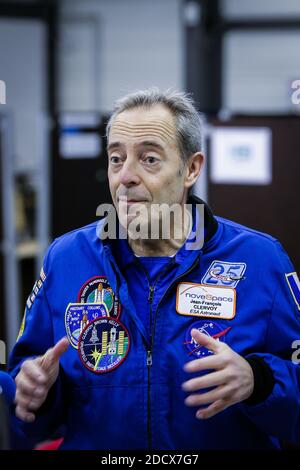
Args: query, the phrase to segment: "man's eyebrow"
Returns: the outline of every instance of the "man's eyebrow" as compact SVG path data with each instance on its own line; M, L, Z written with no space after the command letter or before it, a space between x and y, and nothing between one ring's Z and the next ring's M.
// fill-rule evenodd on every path
M112 150L118 148L122 146L121 142L117 141L114 142L110 143L109 143L107 147L107 150Z
M165 150L163 146L157 142L150 140L144 140L146 141L139 142L135 144L135 147L146 146L155 148L159 150L164 151ZM113 150L122 147L122 143L118 141L116 141L108 144L107 148L108 152L110 150Z

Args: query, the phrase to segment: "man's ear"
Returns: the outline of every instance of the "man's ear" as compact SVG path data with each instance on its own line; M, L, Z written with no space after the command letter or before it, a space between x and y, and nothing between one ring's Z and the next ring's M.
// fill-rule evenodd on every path
M204 155L200 152L198 152L190 156L186 164L186 166L185 187L188 188L192 187L198 178L200 174L204 164L205 159Z

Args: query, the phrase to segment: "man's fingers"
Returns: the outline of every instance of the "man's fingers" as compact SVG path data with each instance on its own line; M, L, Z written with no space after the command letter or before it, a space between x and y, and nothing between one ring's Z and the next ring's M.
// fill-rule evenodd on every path
M47 387L32 381L22 372L20 375L21 376L18 380L15 398L16 410L16 415L24 421L29 422L33 421L34 416L31 412L39 409L42 404L45 400L47 395Z
M25 374L21 374L21 378L17 376L18 380L16 380L17 390L20 394L21 393L25 395L38 397L43 396L46 390L46 385L37 382L31 379L27 376Z
M191 332L191 335L196 342L200 345L205 347L215 353L219 352L222 347L222 343L221 343L215 339L213 337L206 334L202 333L198 330L194 328L193 328Z
M18 404L15 410L15 413L18 418L25 422L32 422L35 420L35 416L34 413L31 413L29 412L21 406L19 405Z
M47 393L48 389L46 386L39 386L39 385L32 388L32 386L28 389L20 387L17 388L16 393L16 402L20 396L31 399L31 398L35 398L40 399L45 397Z
M68 348L69 344L68 340L65 336L52 348L47 351L44 356L25 361L22 365L21 369L15 380L17 389L15 398L16 408L16 416L20 419L26 422L33 422L35 419L35 415L31 412L38 410L45 400L49 389L55 380L58 373L58 363L61 356Z
M17 386L17 391L21 392L27 395L32 395L37 387L37 384L23 374L21 378L17 376L16 384Z
M197 411L196 416L199 419L207 419L212 417L229 407L229 403L224 400L221 399L216 401L206 408L205 409L201 409Z
M204 388L208 388L219 385L224 384L226 380L226 375L227 374L222 371L218 371L216 372L212 372L205 375L201 377L197 377L189 380L183 383L182 386L183 390L187 392L191 392L199 390Z
M210 355L210 356L197 359L188 362L184 365L184 369L185 371L190 373L199 371L203 370L216 369L220 369L224 367L224 363L222 355Z
M23 380L24 377L29 378L27 379L34 383L38 383L44 386L47 382L47 377L46 375L40 366L38 362L38 358L34 360L28 360L23 363L21 367L21 370L22 374L18 374L16 378L16 382L17 386L19 386L19 382Z
M31 399L27 406L27 410L30 412L31 411L37 411L41 406L44 402L46 397L45 395L41 400L41 398L37 399L33 398Z
M37 398L30 396L25 395L18 393L16 394L15 403L19 406L26 412L34 411L38 410L45 400L46 396L46 394L45 394L41 397Z
M40 364L43 370L46 371L53 367L58 361L59 363L60 358L67 350L69 346L69 342L67 337L63 337L60 341L58 341L54 347L49 349L45 354L41 360Z
M69 341L67 337L67 336L64 337L60 339L53 348L53 354L56 360L58 361L62 355L66 352L69 346Z
M215 389L206 393L204 393L189 395L185 400L185 404L188 406L200 406L210 404L218 400L228 398L231 388L228 386L221 385Z

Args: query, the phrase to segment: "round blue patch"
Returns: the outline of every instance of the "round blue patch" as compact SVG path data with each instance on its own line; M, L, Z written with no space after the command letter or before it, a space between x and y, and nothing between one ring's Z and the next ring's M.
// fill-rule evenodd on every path
M125 359L129 351L130 343L129 333L123 324L116 320L108 317L104 317L93 321L86 327L79 338L78 347L78 351L81 361L86 368L95 373L100 374L108 372L113 370L121 364Z
M196 322L191 325L187 331L184 344L187 348L189 352L189 356L194 356L198 358L205 357L214 354L213 352L209 350L205 347L198 344L193 338L191 334L192 329L196 329L201 332L209 336L213 337L219 341L225 341L225 334L229 331L230 327L225 329L219 325L211 321L200 320Z
M72 346L77 349L78 345L78 340L81 334L87 325L93 321L98 318L103 317L109 316L108 310L105 304L88 304L70 303L67 307L65 314L65 325L68 338Z

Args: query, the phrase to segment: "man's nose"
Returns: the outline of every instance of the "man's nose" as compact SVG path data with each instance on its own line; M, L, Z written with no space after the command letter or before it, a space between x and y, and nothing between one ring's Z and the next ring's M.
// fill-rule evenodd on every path
M124 185L125 186L131 186L136 185L140 183L140 179L138 175L135 162L127 160L126 158L126 160L123 164L120 174L120 183Z

